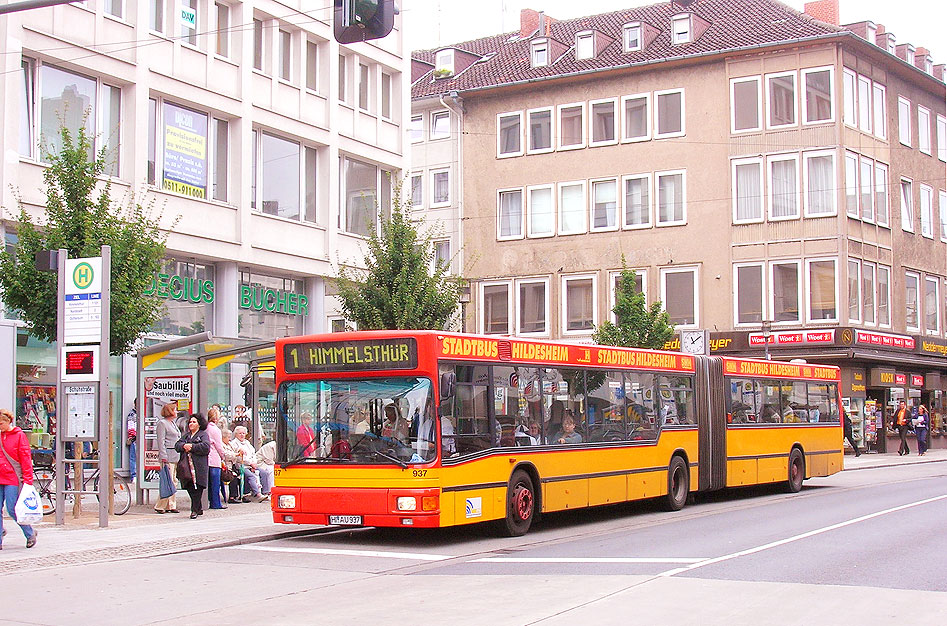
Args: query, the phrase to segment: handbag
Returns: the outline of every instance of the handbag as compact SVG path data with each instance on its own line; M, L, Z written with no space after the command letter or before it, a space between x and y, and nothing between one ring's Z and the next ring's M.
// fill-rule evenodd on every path
M235 476L234 472L228 467L223 463L221 463L221 469L220 478L223 483L229 483L234 480Z
M176 466L176 473L177 477L181 482L185 481L194 482L194 475L192 469L193 465L190 461L190 453L182 452Z
M159 498L170 498L176 491L173 484L170 473L170 470L166 464L163 464L159 472Z

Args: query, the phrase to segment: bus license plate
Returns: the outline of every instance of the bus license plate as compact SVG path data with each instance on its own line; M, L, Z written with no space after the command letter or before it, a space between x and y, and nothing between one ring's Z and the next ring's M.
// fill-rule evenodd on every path
M362 525L362 516L358 515L329 515L329 524L334 525Z

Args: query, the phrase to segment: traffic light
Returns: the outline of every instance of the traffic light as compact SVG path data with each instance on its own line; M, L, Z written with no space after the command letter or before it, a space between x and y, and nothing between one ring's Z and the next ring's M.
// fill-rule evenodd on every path
M334 0L334 37L339 43L346 44L382 38L388 35L393 27L395 9L394 0Z

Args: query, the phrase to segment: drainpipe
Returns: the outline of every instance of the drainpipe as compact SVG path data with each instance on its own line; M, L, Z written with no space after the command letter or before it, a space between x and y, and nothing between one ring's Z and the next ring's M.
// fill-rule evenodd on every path
M449 95L450 105L441 94L439 98L440 104L452 112L457 120L457 138L454 144L454 157L452 161L455 165L457 185L456 204L455 212L456 216L456 223L457 251L456 256L458 268L461 274L464 266L463 243L464 239L463 232L463 225L464 179L462 162L463 148L463 131L464 117L463 100L456 91L451 91ZM467 320L462 320L463 325ZM465 310L461 316L465 316Z

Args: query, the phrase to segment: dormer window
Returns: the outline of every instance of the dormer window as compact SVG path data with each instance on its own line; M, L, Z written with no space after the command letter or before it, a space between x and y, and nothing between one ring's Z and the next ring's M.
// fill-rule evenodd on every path
M866 38L869 42L874 44L876 42L876 38L877 28L873 22L868 22L866 25Z
M929 75L933 75L933 62L929 55L925 61L925 72L929 74Z
M692 41L692 31L691 18L690 14L680 14L672 17L672 45L688 43Z
M549 65L549 47L548 40L544 39L539 39L531 43L531 58L533 67L543 67Z
M581 32L576 35L576 60L582 60L594 58L594 37L592 32L587 31L585 32Z
M642 31L641 24L638 22L626 24L623 28L623 43L624 51L627 52L640 51L642 48Z
M915 63L915 49L912 45L908 45L905 52L906 56L906 60L909 64L914 65Z
M450 76L454 74L454 51L451 49L437 51L435 59L435 76L439 77L446 76Z
M896 54L896 40L894 34L888 32L887 37L886 51L892 54Z

